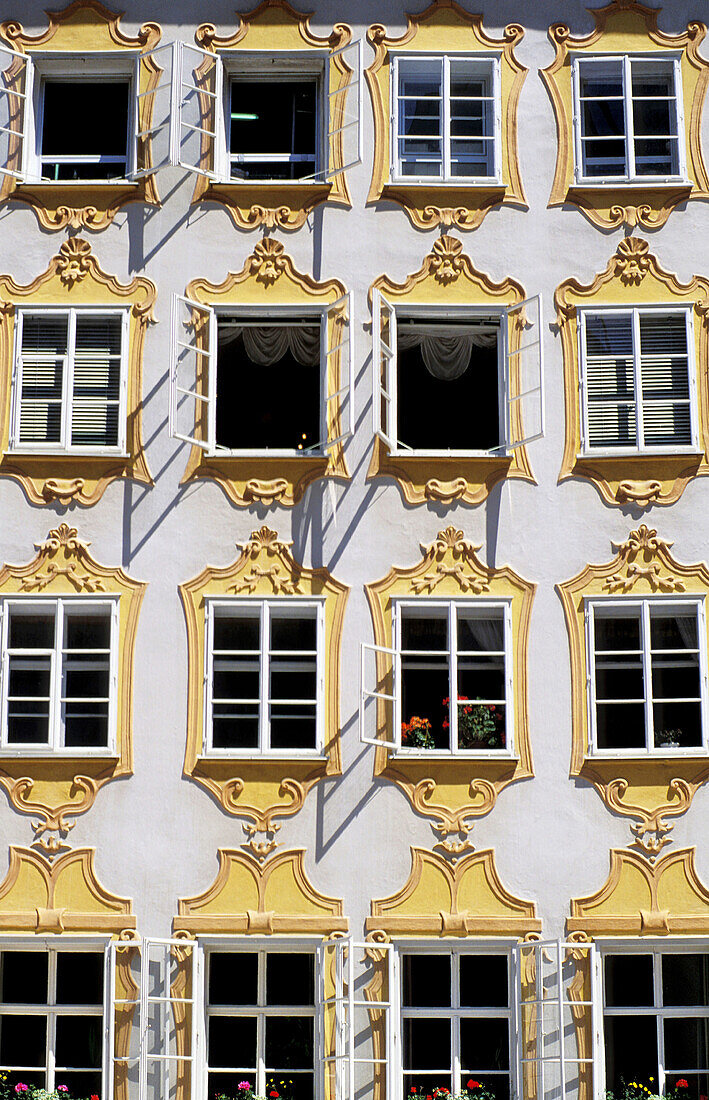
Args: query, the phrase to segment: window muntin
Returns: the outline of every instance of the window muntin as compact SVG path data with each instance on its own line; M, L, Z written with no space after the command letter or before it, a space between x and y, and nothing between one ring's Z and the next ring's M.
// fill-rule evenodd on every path
M327 435L322 398L323 326L320 312L308 315L283 314L264 316L220 312L217 316L217 333L215 423L215 449L238 454L294 455L320 449Z
M7 1086L19 1081L51 1091L64 1084L73 1096L87 1097L93 1094L102 1095L104 1018L104 950L63 950L44 946L41 950L8 949L0 951L0 1070L8 1074Z
M575 90L577 126L577 177L594 182L681 179L685 172L681 120L681 73L678 59L623 56L575 59Z
M622 1081L653 1082L652 1091L663 1096L674 1089L678 1080L684 1079L689 1087L681 1090L689 1100L696 1100L709 1092L709 953L699 947L687 946L675 951L645 947L639 952L606 952L603 959L604 1027L606 1087L619 1093Z
M323 670L324 607L321 601L281 600L207 601L207 636L206 751L210 753L253 755L257 753L289 756L322 752L324 699Z
M248 1080L255 1094L266 1095L272 1080L277 1090L279 1081L286 1079L289 1083L287 1095L295 1100L313 1100L315 1092L315 951L293 944L287 950L210 950L207 955L207 994L206 998L208 1095L232 1094L235 1080Z
M125 449L125 382L127 370L128 312L124 310L66 309L25 310L20 309L16 321L16 374L11 445L11 450L89 453L120 452Z
M491 754L512 752L511 611L508 603L451 601L447 603L421 600L413 602L396 601L394 607L394 630L398 683L395 729L400 732L400 751Z
M693 362L693 325L690 311L683 309L670 311L658 308L625 310L579 311L579 333L583 383L584 437L588 451L635 451L696 449L696 409Z
M131 80L105 74L97 69L96 74L84 78L44 76L40 82L40 99L37 132L37 154L40 178L53 181L126 179L130 170Z
M321 109L321 95L320 82L316 76L299 76L294 72L290 75L269 79L264 77L232 78L230 83L228 141L229 177L235 180L298 180L313 176L319 167L319 116Z
M403 1095L407 1096L413 1088L432 1095L435 1088L445 1088L458 1095L471 1078L490 1088L497 1100L505 1100L513 1094L511 1071L513 995L509 954L505 951L461 949L444 952L402 951L400 956L401 990Z
M408 180L436 180L450 182L497 181L499 174L499 60L445 55L441 56L395 57L393 68L395 119L392 145L393 177Z
M704 612L703 602L698 600L643 599L595 601L589 603L587 613L590 666L590 720L593 751L601 753L640 755L706 751L706 720L705 716L706 668Z
M3 657L2 677L3 715L0 747L6 751L47 751L85 754L97 750L110 750L115 740L117 637L117 600L40 599L5 600L2 605Z

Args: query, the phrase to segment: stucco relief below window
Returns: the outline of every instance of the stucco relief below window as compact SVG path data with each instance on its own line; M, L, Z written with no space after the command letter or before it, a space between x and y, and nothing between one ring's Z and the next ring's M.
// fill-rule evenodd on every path
M375 52L374 60L365 73L373 105L375 133L374 163L368 202L390 201L403 206L415 228L454 227L468 231L477 228L491 209L505 203L526 209L517 153L517 105L527 71L513 53L525 34L521 25L508 24L499 40L485 32L480 15L471 15L452 0L435 0L423 13L407 16L407 30L400 36L391 36L381 23L370 26L367 37Z
M540 71L552 103L557 127L557 159L549 206L575 205L596 226L603 229L640 226L646 229L660 228L679 204L689 199L709 199L709 181L701 147L702 114L709 75L709 62L698 52L706 33L706 25L694 19L684 32L674 35L658 30L659 9L647 7L638 0L614 0L602 8L589 9L596 26L588 36L574 37L566 24L553 24L548 33L557 55L551 65Z

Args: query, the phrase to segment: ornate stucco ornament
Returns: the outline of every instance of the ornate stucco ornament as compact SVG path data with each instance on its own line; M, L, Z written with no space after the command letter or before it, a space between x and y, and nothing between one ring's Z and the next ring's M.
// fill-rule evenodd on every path
M649 246L648 242L643 239L633 237L629 237L619 241L615 261L615 272L619 277L622 283L626 285L632 284L639 285L650 269Z

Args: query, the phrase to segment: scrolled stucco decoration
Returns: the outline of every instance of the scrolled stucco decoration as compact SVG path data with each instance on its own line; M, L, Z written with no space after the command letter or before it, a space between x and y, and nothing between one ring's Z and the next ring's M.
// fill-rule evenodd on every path
M151 486L152 480L145 455L142 434L142 381L144 344L148 326L154 322L153 308L157 293L154 282L139 276L125 284L101 269L88 241L73 236L62 243L46 270L27 285L18 284L11 275L0 275L0 407L2 414L0 473L19 482L31 504L43 506L59 503L65 506L91 506L99 501L112 481L123 477ZM88 455L78 452L37 453L9 450L16 315L18 308L73 307L123 308L129 311L126 394L125 454Z
M116 742L114 755L97 755L77 749L72 757L52 755L50 750L43 756L35 754L0 756L0 783L13 807L20 813L31 816L36 845L51 859L67 845L64 840L74 824L67 819L86 813L93 805L100 788L110 780L132 773L132 710L133 654L139 609L146 585L127 576L121 568L101 566L89 552L90 544L79 537L77 529L62 522L35 546L38 552L32 561L23 566L5 565L0 569L0 595L21 598L40 592L45 596L77 596L114 595L119 597Z
M336 170L346 163L342 135L335 134L330 168L334 173L330 182L269 181L266 188L261 181L211 180L205 175L197 175L192 203L215 202L224 207L238 229L247 230L260 228L292 231L301 228L315 208L325 203L351 206L346 172ZM225 50L232 56L265 56L271 62L281 54L300 57L307 66L313 52L335 51L351 42L351 28L345 23L335 23L330 34L322 37L314 34L310 27L311 14L298 12L285 0L264 0L256 9L238 15L238 25L234 34L220 35L212 23L203 23L196 29L195 40L201 48L216 55ZM353 73L344 58L339 55L326 60L329 89L333 91L349 86ZM212 167L213 155L210 138L203 142L201 167ZM335 130L344 123L339 96L332 100L335 113L332 122ZM204 117L209 118L213 102L204 94L202 104ZM349 95L356 95L356 89L351 89Z
M201 894L179 900L178 913L173 922L176 936L184 932L196 935L208 933L274 935L320 934L325 936L348 931L348 921L343 915L343 900L329 897L316 890L309 879L304 866L305 848L283 850L264 861L247 852L225 849L218 849L219 870L213 884Z
M294 559L288 542L281 540L276 532L264 525L241 545L238 558L225 568L207 566L198 576L179 587L187 624L189 664L187 741L183 771L216 799L227 813L246 822L247 848L261 858L273 850L280 821L299 812L310 789L325 776L341 772L339 689L342 624L349 588L334 579L325 568L309 569ZM324 724L324 756L314 758L260 757L256 751L251 758L206 755L206 733L204 729L205 610L207 597L227 597L256 598L325 597L325 623L323 655L325 679ZM264 841L257 838L258 833L265 834Z
M610 871L606 883L594 894L572 900L567 927L568 932L584 932L588 937L610 936L709 935L709 891L701 882L696 871L694 847L667 852L654 862L647 859L643 854L625 849L612 849L610 855Z
M627 539L612 545L618 552L611 561L601 565L587 565L573 579L557 585L564 611L570 646L572 695L572 748L570 772L589 781L612 812L636 819L631 828L634 839L630 842L644 858L652 860L671 839L668 835L672 828L664 819L686 813L698 788L709 780L709 759L706 754L689 756L683 755L638 754L635 758L604 758L591 755L588 723L585 609L587 597L614 595L620 600L665 593L709 597L709 569L705 563L684 566L671 555L672 544L644 524L631 531Z
M392 608L394 598L417 598L432 594L441 599L480 595L510 600L512 611L512 650L514 693L514 757L502 758L461 757L394 754L383 745L375 750L374 774L391 780L406 796L415 810L429 821L438 838L438 845L447 857L455 859L473 846L468 836L476 819L491 812L501 791L512 782L533 776L531 749L528 726L526 677L528 628L535 585L522 579L507 566L496 569L485 566L476 555L479 548L465 539L463 531L450 526L440 531L430 545L421 544L422 560L412 567L392 567L386 577L365 587L373 622L375 644L385 647L392 646ZM393 716L390 706L379 700L376 717L377 730L391 737ZM390 694L391 672L385 653L377 653L378 688Z
M564 372L566 435L559 481L579 477L593 484L604 502L611 506L644 508L675 504L692 478L709 474L709 292L709 278L695 275L685 283L663 268L645 240L628 236L620 242L605 269L584 285L572 276L556 288L554 299L562 345ZM697 453L639 453L630 455L594 454L590 447L583 451L579 348L579 312L581 308L602 309L620 306L628 308L688 306L693 316L694 346L690 361L696 367Z
M557 134L557 159L549 206L575 205L597 227L607 230L619 228L624 225L652 230L663 226L674 209L687 199L709 199L709 182L701 148L702 113L709 79L709 62L700 55L699 48L706 34L706 25L696 20L688 23L686 31L673 35L660 31L657 24L660 9L647 7L638 0L614 0L606 6L589 10L595 22L594 30L586 36L574 37L566 24L554 24L549 29L549 37L556 52L555 60L540 73L550 98L555 115ZM663 187L648 186L640 182L599 185L590 181L576 182L574 167L573 105L571 56L605 55L609 53L660 57L680 54L686 153L686 181L669 182Z
M212 479L220 485L231 502L240 507L247 507L255 503L270 506L274 504L291 507L299 501L310 484L323 478L350 478L341 443L328 448L327 454L313 455L304 453L290 457L210 455L197 445L191 448L182 483L199 478ZM186 296L197 303L218 308L289 306L297 313L298 308L326 307L346 295L344 284L334 279L318 282L309 275L299 272L281 242L266 237L256 243L240 272L228 274L222 283L216 284L200 279L191 280L186 289ZM345 384L340 350L328 356L328 394L336 394ZM328 337L333 348L339 346L347 318L339 307L329 316ZM341 438L341 411L336 401L329 401L327 409L328 439ZM205 392L208 384L204 371L197 383ZM207 339L203 331L199 339Z
M368 28L367 37L376 54L365 74L372 102L375 134L374 159L368 202L390 201L401 205L416 228L424 230L440 226L469 230L477 228L491 209L505 204L527 209L519 166L517 144L517 111L520 92L528 71L516 58L515 50L524 36L524 29L516 23L505 26L501 39L491 36L483 28L482 16L469 14L453 0L436 0L420 14L407 14L407 29L401 37L391 36L382 24L374 24ZM501 169L500 180L465 185L465 181L413 183L402 180L392 180L390 147L391 143L390 120L394 113L390 70L392 57L400 53L415 55L422 52L445 54L462 51L480 56L499 56L501 80L501 138L499 154Z
M493 849L487 849L467 854L454 863L435 852L413 846L411 850L412 864L409 878L402 888L390 896L371 901L371 914L366 920L367 938L378 933L390 938L406 936L447 937L513 935L523 937L531 932L538 933L541 929L534 902L521 900L504 888L497 871Z
M98 880L94 866L95 849L82 848L60 854L52 863L46 854L11 845L8 872L0 886L0 931L38 934L72 932L127 934L136 928L130 900L109 892Z
M534 481L525 446L516 447L508 454L493 453L476 457L445 455L423 456L403 454L391 455L388 447L376 435L367 479L386 477L395 480L407 504L437 503L452 504L459 502L473 505L484 502L495 485L506 477ZM397 282L386 275L379 276L370 287L370 305L373 290L379 289L389 302L405 314L407 308L425 306L431 309L485 308L497 313L525 299L525 290L515 279L507 278L498 283L477 269L458 238L445 234L434 242L421 267L402 282ZM513 350L520 338L520 329L513 327L511 335ZM516 370L515 364L519 357L514 355L512 369Z
M134 36L127 35L120 27L122 15L111 11L98 0L76 0L61 11L47 11L48 28L36 35L28 34L17 20L8 20L0 24L0 39L17 52L31 57L33 53L74 55L82 60L107 52L125 55L131 61L139 57L138 88L140 92L138 130L143 134L151 133L154 99L150 92L156 89L163 71L148 54L160 42L161 28L156 22L145 22ZM119 210L134 201L157 206L160 201L153 173L148 173L136 182L90 181L78 184L74 181L20 182L9 174L3 175L0 187L0 201L9 199L29 205L33 210L42 228L52 231L68 228L101 231L110 224ZM138 151L139 163L150 168L150 147L146 140L140 139ZM18 157L21 152L19 144L14 150L11 145L8 158ZM75 126L83 125L82 120L72 120ZM10 86L10 104L14 89Z

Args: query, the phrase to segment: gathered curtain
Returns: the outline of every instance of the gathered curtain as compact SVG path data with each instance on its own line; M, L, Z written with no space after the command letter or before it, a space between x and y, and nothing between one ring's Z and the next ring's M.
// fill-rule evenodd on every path
M219 338L221 347L227 347L236 341L239 336L243 337L244 348L249 359L258 366L270 366L276 364L289 352L301 366L318 366L320 362L320 326L257 326L249 325L241 327L236 326L220 333Z
M469 366L473 347L491 348L497 345L497 332L447 336L428 334L416 331L408 332L399 328L397 335L397 343L400 350L408 350L414 347L420 347L422 359L427 370L434 378L441 380L454 380L462 376Z

